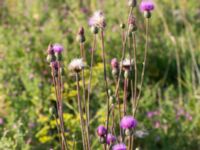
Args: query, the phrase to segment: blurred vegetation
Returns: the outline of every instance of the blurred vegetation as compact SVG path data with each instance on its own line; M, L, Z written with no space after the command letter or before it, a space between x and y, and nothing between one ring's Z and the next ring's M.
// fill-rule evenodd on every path
M86 31L86 53L88 65L90 61L90 51L93 36L87 24L88 19L95 10L101 9L105 12L107 23L105 34L106 42L107 63L110 64L110 60L114 57L120 59L122 46L121 41L121 30L119 24L126 21L128 14L128 7L125 1L111 0L96 0L98 1L87 0L80 1L68 0L0 0L0 110L0 149L5 150L33 149L38 150L51 149L49 148L59 149L59 142L56 127L55 117L49 113L49 108L55 107L55 97L51 77L50 69L46 60L46 49L49 43L61 43L65 46L64 57L65 70L64 85L65 89L64 94L64 116L67 129L66 134L70 145L76 144L76 149L81 149L81 139L74 78L68 72L67 65L72 58L80 57L79 45L75 40L78 29L82 25ZM139 124L138 129L144 129L148 131L149 135L143 138L136 138L136 146L142 149L185 150L200 149L200 69L200 3L196 0L183 0L179 1L169 0L155 0L156 8L152 16L150 23L150 48L148 54L147 66L145 76L145 84L143 90L137 117ZM92 118L90 125L92 144L94 150L100 148L95 132L97 126L105 121L106 103L105 93L102 92L104 87L103 80L103 70L100 47L98 45L95 54L95 63L92 84L91 110ZM144 19L138 8L134 12L137 19L138 28L137 35L137 54L139 71L141 71L143 57L144 43ZM147 118L147 111L159 110L160 114L152 118ZM114 84L110 69L109 70L109 87L114 90ZM177 117L177 113L183 109L185 113ZM89 68L86 68L86 74L89 74ZM191 115L192 119L187 117L187 113Z

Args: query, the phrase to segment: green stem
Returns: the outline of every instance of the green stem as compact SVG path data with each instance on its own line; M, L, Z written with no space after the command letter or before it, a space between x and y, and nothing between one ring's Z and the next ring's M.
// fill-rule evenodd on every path
M77 87L77 93L78 107L80 115L80 122L81 126L82 140L84 150L87 150L85 136L84 121L83 117L82 106L80 98L80 88L79 81L79 77L78 73L76 73L76 77Z

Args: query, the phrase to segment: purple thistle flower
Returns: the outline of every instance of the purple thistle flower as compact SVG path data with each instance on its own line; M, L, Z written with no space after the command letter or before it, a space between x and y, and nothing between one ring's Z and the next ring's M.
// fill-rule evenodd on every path
M140 8L141 12L147 11L148 12L152 11L154 8L154 4L152 0L143 0L140 5Z
M62 45L58 44L54 44L53 47L53 49L55 53L61 53L64 49Z
M124 116L121 121L120 123L120 127L124 129L131 129L136 127L137 125L137 120L135 119L131 116Z
M117 68L118 68L119 64L116 58L113 58L111 61L111 65L112 69Z
M150 118L152 118L154 116L154 112L151 111L147 113L147 117Z
M107 134L107 130L103 125L99 125L101 126L98 126L97 131L98 136L102 137L105 136L106 132Z
M111 134L108 134L107 136L107 140L106 141L108 145L112 144L116 141L116 137Z
M105 17L103 13L104 12L98 11L97 10L91 18L90 17L88 22L89 26L95 26L101 28L105 28L106 24L105 19Z
M117 144L113 146L112 150L126 150L126 145L122 143L118 144Z

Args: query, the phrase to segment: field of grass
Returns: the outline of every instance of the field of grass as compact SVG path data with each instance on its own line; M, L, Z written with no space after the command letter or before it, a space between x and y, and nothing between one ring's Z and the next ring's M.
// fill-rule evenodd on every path
M103 10L106 21L106 27L104 30L104 42L105 46L108 88L110 97L114 98L109 102L114 105L114 118L112 115L110 120L116 123L115 128L116 136L119 135L117 104L117 100L115 96L115 80L112 74L112 69L110 63L112 58L116 58L120 61L123 49L122 38L123 30L119 24L126 23L129 13L129 7L126 0L4 0L0 0L0 150L56 150L61 149L59 138L60 136L57 131L56 96L51 74L51 68L46 60L47 54L47 49L49 44L60 43L64 48L62 61L64 70L63 77L63 114L65 129L65 134L69 150L83 150L80 121L77 99L76 80L69 70L68 66L72 59L81 57L80 46L76 39L80 27L84 27L86 40L84 44L86 57L85 78L86 86L89 82L90 68L90 62L92 54L93 40L94 36L91 32L88 22L89 19L96 10ZM141 92L138 109L135 117L138 123L135 129L134 144L134 149L141 150L200 150L200 28L200 2L196 0L154 0L155 8L149 21L149 41L146 65L144 76L144 80L142 88L140 84L145 48L145 19L142 13L139 9L140 0L138 0L138 5L133 10L133 14L136 18L137 30L135 33L137 47L136 52L138 72L138 79L137 90ZM96 37L96 46L94 53L93 73L91 82L89 130L90 134L91 150L99 150L103 149L96 132L98 125L105 124L107 112L107 98L105 90L104 77L104 65L102 59L102 50L101 43L102 39L100 32ZM129 85L127 89L127 113L132 115L131 102L131 86ZM124 96L123 87L123 81L119 86L119 97L122 101ZM133 47L128 44L125 53L125 57L129 57L129 48L133 53ZM81 96L84 94L81 87ZM79 85L83 87L81 80ZM127 41L127 43L132 43L132 41Z

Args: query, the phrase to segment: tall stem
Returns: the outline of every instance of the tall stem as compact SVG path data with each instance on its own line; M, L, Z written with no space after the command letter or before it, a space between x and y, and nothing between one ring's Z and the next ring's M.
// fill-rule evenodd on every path
M123 44L122 51L121 62L124 60L125 54L126 45L127 41L128 33L128 28L126 34L125 32L125 37L123 41L124 41ZM120 69L117 83L115 91L115 96L117 96L119 91L120 78L122 71L122 66L120 66ZM131 7L128 17L128 19L129 19L132 13L133 9L133 7Z
M141 76L140 89L136 100L137 102L136 101L136 105L133 115L134 113L134 117L135 116L137 109L139 101L141 94L143 84L144 76L145 69L146 63L147 54L148 46L148 37L149 23L149 19L146 18L146 39L145 50L144 55L143 66Z
M65 148L68 150L68 146L65 139L64 132L64 128L62 118L62 112L59 110L61 110L60 108L61 104L59 103L61 103L60 90L59 91L60 83L59 84L58 80L55 75L55 69L52 67L51 66L52 72L52 76L55 90L56 96L57 111L60 122L60 126L61 136L62 141L61 144L62 150L65 150ZM59 75L59 70L58 72L58 77ZM58 67L59 69L59 66Z
M106 126L108 132L109 122L109 107L110 103L109 100L108 85L107 80L106 65L105 51L104 42L104 37L103 28L101 31L101 38L102 44L101 42L102 50L102 55L104 70L104 76L105 84L107 99L107 121ZM107 135L106 133L106 137L107 139Z
M89 126L88 119L88 115L87 113L88 111L86 99L86 94L85 89L86 91L85 85L85 81L84 68L82 71L82 77L83 91L83 106L84 110L83 108L85 115L86 113L86 119L84 125L85 125L86 135L86 139L87 143L86 143L88 147L88 149L90 149L89 134L89 128L88 130ZM85 61L86 58L85 57L84 44L82 43L80 44L81 56L84 61Z
M137 90L137 63L136 48L136 36L134 32L133 34L133 41L134 55L134 92L133 103L132 101L133 105L133 108L137 107L136 106L136 98L137 92L136 94Z
M124 81L124 96L123 100L124 104L124 117L126 115L127 109L127 88L128 82L128 78L125 78Z
M93 44L92 51L91 59L90 68L89 85L88 83L88 99L87 104L88 102L87 106L88 110L87 114L88 118L88 122L89 124L90 116L90 104L89 106L90 102L90 95L92 91L91 84L92 79L93 67L94 55L94 51L96 47L96 35L94 34Z
M87 150L85 136L84 121L83 117L82 106L80 98L80 90L79 81L79 77L78 73L76 73L76 77L77 87L77 93L78 107L80 115L80 121L81 127L82 139L84 150Z

